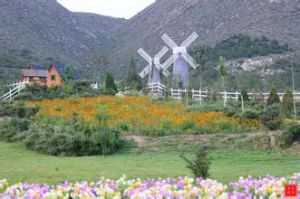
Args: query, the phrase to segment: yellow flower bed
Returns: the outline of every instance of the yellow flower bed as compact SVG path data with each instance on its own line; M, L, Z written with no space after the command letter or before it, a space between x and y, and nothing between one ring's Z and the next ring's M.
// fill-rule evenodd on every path
M108 116L108 125L115 125L125 122L131 126L154 127L158 125L163 121L175 126L183 124L185 122L192 122L196 127L209 126L213 128L216 121L223 121L239 125L245 125L255 127L259 125L258 121L254 120L248 120L226 116L225 113L212 111L211 112L187 111L187 106L178 101L153 101L147 97L128 96L124 97L104 96L98 97L75 98L59 99L50 99L39 101L32 101L28 102L29 106L38 105L41 107L38 113L38 117L42 115L69 118L76 112L85 122L91 123L96 121L95 116L100 113L103 113Z

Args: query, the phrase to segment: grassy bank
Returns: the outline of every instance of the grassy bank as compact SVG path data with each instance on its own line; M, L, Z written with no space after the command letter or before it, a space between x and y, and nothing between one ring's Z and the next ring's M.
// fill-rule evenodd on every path
M187 175L191 175L190 171L186 169L184 161L179 157L180 153L176 152L168 152L162 153L158 152L128 153L109 156L75 157L56 157L38 154L38 153L26 150L23 145L0 142L0 178L6 178L13 183L23 181L29 182L50 183L55 183L67 180L71 181L84 180L95 180L103 176L111 178L118 178L125 174L129 177L138 177L143 178L152 177L154 178L170 176L171 177ZM224 182L235 180L240 176L246 176L250 175L257 176L269 174L272 175L289 175L300 171L300 158L273 152L269 154L265 151L251 150L239 150L235 149L229 150L218 150L212 152L212 159L211 177Z

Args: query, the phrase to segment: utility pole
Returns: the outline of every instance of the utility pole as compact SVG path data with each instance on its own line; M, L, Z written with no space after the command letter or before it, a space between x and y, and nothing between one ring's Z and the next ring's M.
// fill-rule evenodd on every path
M292 82L293 96L293 100L294 116L295 121L297 118L296 102L295 97L295 84L294 75L293 60L291 55L290 59L291 58L291 66L292 78Z

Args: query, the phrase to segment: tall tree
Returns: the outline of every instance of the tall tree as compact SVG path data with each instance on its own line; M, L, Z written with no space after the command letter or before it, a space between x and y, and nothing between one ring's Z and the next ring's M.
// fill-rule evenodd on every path
M142 87L142 82L140 78L137 73L136 65L135 61L133 57L132 56L129 62L128 68L127 85L132 89L141 90L143 86Z
M294 109L293 104L294 100L293 99L293 95L292 91L288 90L286 90L282 100L281 106L281 110L283 115L290 118L292 116L293 112L293 107Z
M113 95L118 92L118 90L114 80L113 74L110 72L109 71L106 75L105 85L105 89L107 93L107 94L111 94Z
M200 80L200 89L202 89L203 85L203 74L204 68L206 61L205 57L206 55L206 46L205 46L201 44L196 46L195 47L192 52L193 56L194 55L196 62L200 65L197 68L197 73L199 74Z
M64 82L66 82L74 79L74 75L73 77L74 72L72 68L69 66L67 66L64 71L62 75L62 78Z
M226 61L224 57L222 55L219 59L219 70L221 78L222 85L224 94L224 108L226 105L226 98L225 93L226 89L225 84L225 79L228 74L227 71L225 64Z
M275 104L279 104L280 103L280 99L275 88L272 88L271 90L268 98L266 104L268 106Z

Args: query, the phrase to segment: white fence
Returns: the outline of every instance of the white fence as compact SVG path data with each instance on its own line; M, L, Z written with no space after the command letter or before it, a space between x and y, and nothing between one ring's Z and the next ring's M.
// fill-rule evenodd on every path
M150 95L155 97L164 96L165 93L167 89L166 86L162 85L164 84L158 83L149 83L147 86L147 93L151 94Z
M21 90L23 90L29 82L29 80L27 80L19 82L12 84L6 86L14 86L14 88L10 89L9 92L8 92L2 96L1 97L0 99L3 100L10 100L10 101L16 97L20 94Z
M194 100L201 101L205 99L205 98L212 97L214 94L217 99L225 101L229 100L233 100L238 101L240 97L240 91L231 92L227 91L214 93L213 91L203 90L198 90L194 89L190 90L186 89L176 89L172 88L168 91L170 91L170 96L175 99L181 99L185 96L186 96L190 95ZM167 88L164 85L160 84L148 84L148 93L152 96L163 96L163 94L167 92ZM269 96L269 92L257 93L253 93L249 92L248 95L249 99L252 99L254 95L258 96L264 100L266 100ZM295 100L300 102L300 92L295 92L294 95ZM277 93L281 100L284 94L285 93Z

